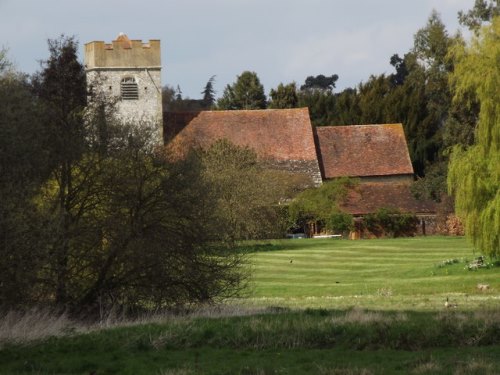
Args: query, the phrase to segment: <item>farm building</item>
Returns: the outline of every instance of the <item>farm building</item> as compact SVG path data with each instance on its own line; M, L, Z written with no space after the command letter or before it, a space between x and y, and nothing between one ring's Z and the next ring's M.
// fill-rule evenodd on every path
M237 145L251 147L260 159L275 168L282 169L295 173L307 174L316 186L327 180L345 176L358 178L360 183L349 192L348 196L341 206L342 210L358 218L383 208L416 215L420 222L420 233L429 234L434 232L435 223L435 206L433 202L416 200L411 193L410 186L413 181L413 170L402 125L398 124L335 126L313 128L307 108L290 109L215 111L203 111L196 113L164 113L164 128L165 142L168 148L178 153L186 152L190 147L207 147L215 141L224 138Z
M118 99L118 115L127 121L157 124L155 143L160 143L162 137L167 148L181 156L191 147L206 147L218 139L226 139L238 146L247 146L255 151L259 159L272 168L308 176L312 185L319 186L323 181L345 176L358 178L360 182L349 194L342 206L343 210L357 217L375 212L381 208L387 208L417 215L420 219L422 232L432 233L435 208L432 203L415 200L410 191L410 185L413 180L413 172L402 124L312 127L308 108L257 110L207 111L182 113L162 112L160 70L160 40L151 40L145 43L139 40L131 40L121 33L112 43L93 41L85 45L85 65L88 83L93 91Z

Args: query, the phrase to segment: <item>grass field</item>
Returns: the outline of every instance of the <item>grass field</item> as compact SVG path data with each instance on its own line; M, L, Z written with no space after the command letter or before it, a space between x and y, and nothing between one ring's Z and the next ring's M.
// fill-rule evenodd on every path
M249 254L253 270L253 276L248 297L245 302L269 306L339 308L356 306L373 309L423 310L441 309L447 297L465 309L473 309L483 306L494 306L500 304L500 267L475 271L465 270L466 264L481 254L474 254L471 247L462 237L418 237L414 238L353 241L325 239L306 239L270 242L253 248L260 251ZM479 291L476 284L490 284L488 291ZM452 265L442 265L446 260L456 260Z
M0 324L0 374L145 374L168 375L217 374L265 375L270 374L455 374L500 374L500 267L470 271L465 269L466 263L477 256L462 238L428 237L404 239L357 241L333 240L292 240L245 244L244 248L253 271L247 295L243 298L230 301L222 309L214 308L186 316L161 315L150 319L147 324L122 323L108 329L80 326L61 318L54 320L54 331L43 324L46 319L36 316L22 324ZM477 283L490 285L488 290L478 291ZM444 308L446 297L457 307ZM7 331L24 330L25 336Z

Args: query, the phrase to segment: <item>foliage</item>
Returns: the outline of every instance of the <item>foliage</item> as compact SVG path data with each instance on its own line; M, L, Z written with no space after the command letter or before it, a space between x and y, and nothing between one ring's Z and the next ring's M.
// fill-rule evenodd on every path
M354 223L352 215L346 213L340 212L333 212L325 221L325 228L332 232L339 233L343 233L351 231L354 227Z
M191 99L188 97L182 97L182 93L178 85L177 88L167 85L162 88L162 107L164 112L193 112L210 109L212 105L208 104L208 97L204 99Z
M500 16L500 8L498 0L475 0L473 8L467 12L460 11L458 15L460 24L466 26L477 34L479 31L482 24L486 21L490 21L496 16Z
M352 225L352 217L341 212L338 206L346 196L349 188L355 186L357 182L348 178L340 178L323 183L320 187L308 189L298 194L289 204L289 213L291 223L301 226L307 223L320 222L326 225L328 229L341 231L350 229Z
M308 107L312 124L315 126L322 126L330 124L330 119L334 112L335 100L335 95L330 92L324 92L320 90L307 90L298 92L298 98L299 102L298 107Z
M500 95L498 89L500 82L500 77L497 58L500 52L500 45L498 38L500 31L500 17L496 17L490 26L484 28L479 36L473 38L468 46L457 44L453 51L453 56L457 61L455 70L452 76L452 80L457 98L473 90L480 105L480 110L474 145L467 148L456 146L453 150L450 160L448 180L449 191L455 195L456 211L464 222L466 234L479 250L491 256L500 256L500 130L499 111Z
M366 230L378 236L382 236L384 235L392 238L411 235L415 232L415 228L418 223L418 219L413 214L403 214L396 210L392 210L383 208L372 214L365 215L363 219L363 225Z
M47 151L51 142L43 128L41 110L32 94L26 76L7 68L4 72L0 72L0 241L0 306L10 306L22 304L30 299L32 291L31 287L37 280L36 272L44 255L39 246L39 238L43 230L43 223L37 215L32 199L49 172L48 167L49 163Z
M219 99L217 104L219 109L224 110L259 109L263 109L267 107L266 97L264 93L264 88L255 72L244 71L232 85L227 85L223 92L223 96Z
M396 72L395 74L390 75L390 80L394 86L401 85L403 84L409 72L405 62L405 59L400 57L399 56L398 54L394 54L390 59L390 64L395 68Z
M447 193L447 185L446 181L447 177L447 168L448 164L444 160L433 164L427 167L425 177L419 178L411 185L412 194L418 199L423 200L429 199L439 203Z
M203 96L202 101L205 107L209 108L213 107L216 101L215 96L214 81L215 83L215 75L212 75L206 84L202 92Z
M78 173L87 171L77 166L87 147L85 135L83 112L86 104L86 85L84 69L77 59L77 53L78 45L74 38L62 36L58 39L48 40L50 57L42 63L43 70L33 78L33 88L42 106L44 113L43 122L45 129L51 140L49 159L51 163L51 182L50 189L54 192L53 211L58 219L52 221L53 227L47 227L48 251L50 255L50 273L55 285L53 292L57 303L64 304L68 302L69 294L67 278L70 265L71 241L83 215L79 202L75 202L75 197L83 187L80 183Z
M0 120L2 163L0 222L0 301L3 307L36 304L54 305L75 313L95 313L102 309L117 307L145 309L210 301L237 294L245 276L240 267L242 256L230 252L226 242L214 228L215 218L214 200L205 194L208 188L202 174L202 165L196 157L178 163L167 163L152 146L153 125L145 123L124 124L115 119L112 103L102 102L95 96L86 107L85 79L82 67L76 59L76 43L73 38L63 38L49 42L50 58L43 64L43 69L33 80L32 91L23 79L0 79Z
M450 116L451 95L448 84L448 76L453 67L453 61L447 57L447 52L455 38L450 37L438 14L434 11L430 16L426 25L415 33L413 48L401 57L395 54L390 57L390 64L396 69L393 74L372 76L354 88L348 88L339 93L333 94L331 90L305 89L299 92L299 107L308 106L313 126L385 123L402 123L407 137L410 155L416 174L421 177L425 176L427 168L434 163L445 159L443 152L446 146L443 142L443 132L447 135L448 142L453 142L457 139L466 142L471 133L471 126L458 125L457 121L467 121L474 116L457 105L453 114L454 121L445 127Z
M334 74L330 76L325 76L321 74L316 76L308 76L306 79L304 84L300 88L301 91L314 90L318 90L328 92L332 92L335 87L336 82L339 78L337 74Z
M0 51L0 74L2 74L12 67L12 63L10 61L7 57L7 49L3 48L1 48Z
M258 161L255 152L248 148L241 148L225 140L216 141L210 148L201 152L201 160L203 167L203 176L208 187L206 194L216 203L215 211L217 231L227 240L232 243L236 240L283 237L286 229L286 218L280 204L291 196L301 181L288 173L268 169Z
M295 82L285 85L284 86L281 82L276 89L271 89L270 94L271 100L269 104L269 108L281 109L294 108L298 107L298 99L297 90Z

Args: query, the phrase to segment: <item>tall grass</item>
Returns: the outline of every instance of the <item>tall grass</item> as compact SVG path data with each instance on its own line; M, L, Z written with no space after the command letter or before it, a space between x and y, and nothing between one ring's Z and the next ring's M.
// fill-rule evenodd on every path
M32 309L24 312L18 311L9 311L0 315L0 345L5 342L16 343L23 343L48 337L55 336L61 336L66 335L71 332L84 332L85 330L82 325L71 320L66 313L58 313L48 309Z

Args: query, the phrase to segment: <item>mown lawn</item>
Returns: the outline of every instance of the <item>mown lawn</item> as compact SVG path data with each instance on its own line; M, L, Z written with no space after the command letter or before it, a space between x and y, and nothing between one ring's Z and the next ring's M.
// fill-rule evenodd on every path
M83 333L81 328L64 327L59 336L28 342L2 341L0 331L0 374L145 374L168 375L217 374L267 375L272 374L500 374L500 267L470 271L465 269L466 262L477 256L463 238L428 237L404 239L358 241L336 240L292 240L245 244L243 249L253 272L247 296L228 302L219 316L216 311L205 316L168 316L156 318L154 323L119 326L109 329L91 329ZM457 307L445 309L444 302L447 297ZM478 283L489 284L489 290L481 291L476 288ZM238 316L247 309L258 313ZM454 264L442 265L448 259L457 259Z
M494 306L500 304L500 267L471 271L465 270L467 263L479 256L462 237L417 237L415 238L368 240L358 241L323 239L306 239L268 242L252 246L256 251L250 253L249 258L253 272L249 293L243 302L256 304L295 307L343 308L355 306L373 309L423 310L441 309L447 297L464 309L473 309L483 306ZM487 284L491 287L486 291L477 290L477 284ZM441 265L450 258L456 262L450 265Z

